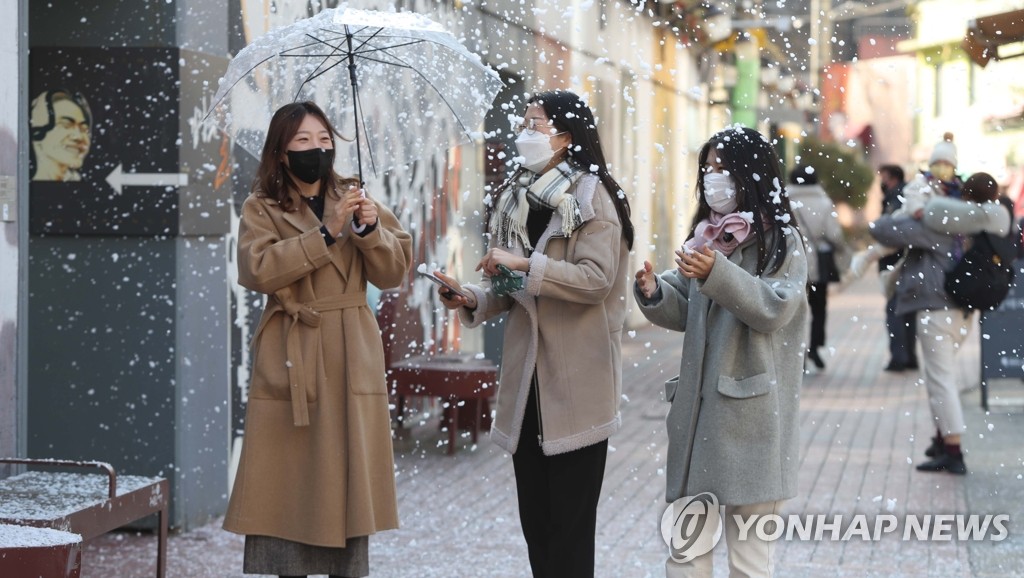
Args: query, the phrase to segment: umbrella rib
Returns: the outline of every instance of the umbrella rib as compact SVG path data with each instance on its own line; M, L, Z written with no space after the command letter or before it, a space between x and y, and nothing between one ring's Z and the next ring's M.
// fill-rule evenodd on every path
M428 42L425 40L416 40L410 42L388 46L376 47L371 45L369 50L364 51L360 49L354 51L355 54L360 55L372 52L384 51Z
M332 53L324 55L288 55L295 57L304 57L325 56L324 63L330 58L336 56L341 58L330 66L318 72L315 70L303 83L300 87L299 93L305 84L328 72L337 66L345 63L346 55L342 53L346 51L342 46L335 46L326 41L322 40L319 42L334 49ZM363 59L387 65L403 68L413 68L404 64L380 60L364 56L358 54L357 50L353 50L352 54L358 56ZM323 63L316 68L319 70Z
M283 56L306 56L303 54L289 54L289 52L295 51L321 44L326 44L333 47L326 41L318 38L308 33L304 34L315 41L310 43L292 47L284 50L278 55Z
M353 50L352 54L359 58L382 64L404 68L412 69L412 66L401 62L393 62L367 56L368 53L378 52L382 53L399 61L399 59L386 51L393 49L428 42L423 40L383 47L375 47L371 45L369 50L361 50L362 47L367 45L371 37L359 47ZM324 56L325 60L335 56L345 57L345 49L339 46L335 46L326 40L318 40L319 43L330 47L334 50L328 54L282 54L282 56L299 57L317 57ZM345 61L342 60L323 70L312 75L307 81L312 80Z
M361 59L397 67L406 68L410 68L412 67L402 63L389 61L371 57L364 55L368 53L354 53L354 55ZM329 58L337 56L343 59L345 58L345 54L328 53L330 54L315 54L293 55L281 55L296 58L305 58L324 57ZM389 56L393 55L387 54Z
M211 106L204 117L204 121L212 113L214 109L222 103L226 99L232 88L248 76L250 73L261 65L277 56L273 54L255 64L251 67L234 82L231 85L225 92L223 96L215 103Z
M362 120L363 132L366 137L367 152L370 159L371 169L376 177L377 172L372 147L369 140L370 136L366 126L365 115L359 115L362 117L357 120ZM361 96L357 88L355 92L358 109L362 112L363 108L361 102Z
M337 66L345 64L344 60L339 60L328 67L312 75L305 80L303 84L305 84L314 80L320 76L332 70Z
M464 124L438 88L428 80L426 76L419 72L412 66L399 57L388 52L389 49L426 42L424 40L411 43L385 47L371 47L372 50L360 53L358 48L352 53L362 59L386 65L413 70L434 90L446 105L465 132L470 132ZM338 65L343 64L344 60L339 61L307 78L300 87L299 93L305 84L328 72ZM370 52L379 52L395 60L395 62L370 57L365 54ZM325 41L320 42L335 49L334 53L323 55L329 58L336 55L341 49L332 45ZM294 56L314 56L312 55L290 55Z
M354 54L358 53L360 49L380 34L384 29L383 27L377 27L376 31L364 39L361 39L360 43L352 52ZM355 38L355 35L369 27L362 27L359 31L353 33L353 38Z
M398 62L393 62L376 58L369 57L363 56L359 56L360 59L395 67L400 68L412 69L413 67L409 65Z
M321 68L329 59L338 54L340 48L332 46L333 52L325 56L324 59L304 81L300 84L292 101L297 101L299 96L306 85L313 80L332 69L343 61L340 60L320 71ZM318 42L326 44L325 42L308 34L306 35Z
M297 54L293 52L319 45L325 45L331 48L336 52L345 50L331 43L340 40L344 37L320 39L309 33L305 35L314 40L313 42L289 48L280 52L277 56L296 58L324 56L323 54L317 54L305 53ZM402 36L394 36L383 35L379 38L410 38L410 42L384 47L378 48L370 46L372 49L364 52L361 49L378 35L374 35L365 39L352 53L359 55L368 52L391 49L423 43L439 44L439 43L423 39L412 39L412 37Z
M403 65L409 68L416 74L421 77L424 82L434 90L434 91L441 100L447 106L453 117L467 134L470 132L454 109L439 89L420 71L403 60L399 57L392 54L387 55L403 63Z

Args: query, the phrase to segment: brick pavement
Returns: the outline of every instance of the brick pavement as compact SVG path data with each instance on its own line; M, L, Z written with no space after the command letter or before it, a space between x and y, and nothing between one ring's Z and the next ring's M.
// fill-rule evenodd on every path
M787 503L782 514L872 514L890 506L893 513L1010 513L1014 520L1022 519L1024 413L1017 407L998 407L988 417L979 410L976 389L963 395L970 430L964 441L970 473L966 478L914 472L932 431L924 389L912 373L890 375L881 370L887 360L882 301L873 275L836 294L830 300L828 369L806 375L801 404L801 459L798 496ZM525 546L519 530L511 460L483 438L477 447L465 436L455 457L445 456L446 436L437 431L436 415L425 412L410 436L395 443L402 528L371 539L372 577L529 577ZM682 335L645 327L624 340L624 429L612 438L599 515L596 557L599 577L662 576L665 551L657 530L663 504L665 447L662 383L676 373ZM1016 534L1011 521L1010 538L1000 543L922 542L886 538L878 542L781 541L776 544L778 577L898 577L1014 576L1024 574L1024 537ZM241 577L241 541L212 524L170 539L169 577ZM152 537L123 531L97 540L85 548L83 578L151 576ZM961 357L964 385L977 385L977 327ZM995 384L995 400L1024 396L1020 381ZM716 577L728 575L724 548L715 549Z

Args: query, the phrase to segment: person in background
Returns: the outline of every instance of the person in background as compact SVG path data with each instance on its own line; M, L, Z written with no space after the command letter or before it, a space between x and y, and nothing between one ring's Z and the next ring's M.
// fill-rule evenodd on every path
M960 198L963 181L957 173L958 159L957 147L954 142L954 135L949 132L945 132L941 141L935 144L928 162L928 170L923 173L931 186L939 195L951 198Z
M834 205L820 184L813 166L805 163L796 166L790 173L787 191L799 228L804 237L807 251L809 288L808 295L811 316L810 341L806 355L818 369L824 369L825 365L819 350L826 342L828 284L840 281L839 272L848 270L851 254L836 214Z
M666 500L670 502L709 491L725 506L724 527L731 576L773 577L773 541L762 541L751 533L742 541L737 517L778 515L783 501L796 495L799 457L799 402L808 325L807 260L803 242L794 221L778 158L771 143L758 132L738 125L715 134L701 149L698 156L697 211L688 240L675 253L676 268L657 275L649 261L635 274L634 297L645 317L657 326L685 333L679 376L666 384L666 399L672 404L665 423L669 437L666 470ZM666 577L713 577L712 552L682 563L671 557L666 562Z
M959 393L956 356L972 325L972 313L956 305L945 290L945 273L953 268L963 254L965 238L981 231L1004 237L1009 232L1012 221L1010 211L1002 204L994 201L997 189L994 180L983 172L973 176L957 195L965 197L969 202L940 193L930 196L922 209L915 209L909 214L882 215L868 230L881 244L906 250L906 258L898 274L896 315L915 314L922 358L922 372L936 433L925 453L929 460L918 465L916 470L926 472L947 472L960 475L968 473L960 443L966 428Z
M491 438L512 455L522 528L534 578L593 578L597 511L608 449L608 438L620 428L621 368L621 336L625 322L629 255L634 236L627 197L608 171L592 110L573 92L559 90L539 93L529 98L522 123L515 128L518 170L493 193L494 209L489 218L489 249L476 268L485 275L480 283L461 286L453 277L435 273L466 296L438 288L443 305L458 312L462 324L472 328L506 311L501 367Z
M886 325L889 337L890 360L883 370L890 372L901 372L905 370L918 370L916 350L916 321L913 314L899 316L895 314L896 303L895 294L886 300ZM879 168L880 181L883 194L882 207L882 214L891 215L903 206L902 194L906 183L903 169L899 165L887 164ZM878 265L879 272L887 271L891 267L895 266L904 253L902 250L879 258Z
M252 194L243 202L238 245L238 277L240 285L267 295L265 309L252 341L254 352L242 454L223 525L226 530L245 535L243 572L286 577L327 574L333 577L360 577L369 575L368 542L370 534L398 527L391 424L380 330L367 302L367 283L388 289L404 282L411 262L411 237L384 205L366 196L355 179L344 179L333 170L336 132L322 110L312 102L298 102L281 107L271 119Z

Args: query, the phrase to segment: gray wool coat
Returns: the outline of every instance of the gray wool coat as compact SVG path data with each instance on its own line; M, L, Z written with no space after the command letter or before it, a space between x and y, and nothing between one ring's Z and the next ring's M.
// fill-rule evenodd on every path
M679 377L666 384L666 399L672 403L667 419L668 442L666 501L712 491L724 505L742 505L786 499L796 495L799 457L798 411L808 327L808 307L806 293L807 263L803 246L790 235L786 259L777 272L756 277L757 245L750 239L728 257L719 252L707 280L690 280L673 269L658 276L658 291L647 301L634 283L634 294L643 314L656 325L685 333Z
M870 225L869 233L883 245L908 249L896 286L896 316L923 310L957 309L956 305L944 290L945 274L958 263L953 253L957 234L966 235L985 232L998 236L1006 236L1012 225L1012 219L1008 210L998 202L975 203L944 197L936 197L927 202L921 221L909 216L884 215Z

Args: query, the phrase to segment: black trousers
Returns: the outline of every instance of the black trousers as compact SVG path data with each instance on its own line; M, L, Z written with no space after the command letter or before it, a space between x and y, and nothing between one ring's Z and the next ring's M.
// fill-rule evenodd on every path
M534 392L531 392L524 419L522 435L513 458L521 522L534 578L593 578L597 506L599 501L607 455L608 440L571 452L552 456L544 456L538 442L538 416Z
M827 309L828 283L811 283L808 295L808 300L811 317L811 324L809 350L814 351L825 345L825 333Z
M890 359L891 363L904 366L917 363L915 348L916 344L916 313L909 313L899 316L895 315L896 303L896 298L894 297L887 302L886 317L886 323L890 339Z

